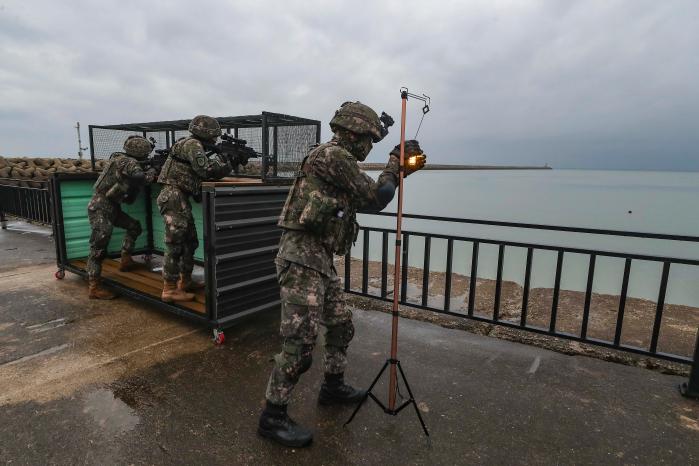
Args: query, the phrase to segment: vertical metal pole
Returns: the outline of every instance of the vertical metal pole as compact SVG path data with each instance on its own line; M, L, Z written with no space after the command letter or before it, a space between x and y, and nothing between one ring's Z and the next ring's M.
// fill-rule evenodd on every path
M453 241L453 239L448 239L447 248L446 268L445 277L444 306L444 310L449 311L450 309L450 303L452 283Z
M262 151L262 163L261 165L262 169L261 178L264 182L267 177L267 172L269 152L269 138L267 120L267 116L263 111L261 119L261 129L262 133L261 137Z
M423 273L422 288L422 306L427 306L428 302L429 290L429 284L430 262L431 241L431 237L427 236L425 237L424 252Z
M88 126L89 132L89 140L91 159L92 169L94 172L95 168L95 163L94 144L93 131L93 127L94 126L90 125Z
M381 275L381 298L385 298L387 294L387 268L388 246L388 232L383 232L382 237L382 252Z
M558 254L557 263L553 296L552 303L551 316L549 330L550 333L555 333L555 329L556 325L559 300L561 279L563 259L564 257L564 251L559 249Z
M501 244L499 248L497 270L496 286L494 299L493 316L493 321L496 322L499 320L500 306L502 283L503 267L504 258L505 245Z
M589 261L588 275L585 299L581 329L581 337L584 341L587 338L587 334L592 295L593 290L595 266L596 266L596 255L591 253Z
M680 387L680 391L683 396L693 398L699 399L699 327L697 330L697 336L695 346L692 368L690 374L689 381L681 384Z
M365 296L368 292L368 280L369 258L369 251L370 231L365 229L363 233L363 245L362 268L362 292Z
M526 326L528 310L528 304L530 291L531 279L531 274L533 258L533 248L529 247L527 251L527 256L525 270L525 276L523 290L522 309L521 307L520 325L522 328Z
M278 127L276 124L273 128L273 155L274 159L273 164L273 174L275 178L278 176L278 161L279 163L278 156Z
M406 110L407 100L407 91L402 91L401 96L402 101L401 122L400 151L399 188L397 210L396 235L394 275L394 290L392 316L391 359L389 378L389 410L395 410L397 383L397 373L396 369L397 353L397 335L398 331L399 287L395 285L399 282L400 272L401 250L402 220L403 198L404 167L405 151Z
M618 311L614 342L614 346L619 346L622 332L625 309L626 305L631 267L632 259L627 258L625 262L625 268L623 278Z

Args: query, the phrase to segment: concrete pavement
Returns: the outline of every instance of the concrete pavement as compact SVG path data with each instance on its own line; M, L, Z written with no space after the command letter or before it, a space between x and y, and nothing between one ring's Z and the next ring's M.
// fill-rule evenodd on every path
M313 447L302 450L285 449L260 438L254 433L273 354L279 349L278 316L274 312L227 330L227 343L219 348L210 343L209 332L176 317L125 298L110 302L87 301L85 282L71 273L62 282L53 279L52 246L46 233L25 233L23 224L13 223L0 235L0 464L531 464L699 464L699 403L680 397L675 387L684 378L580 356L569 356L534 347L404 319L400 323L400 358L432 436L429 448L413 411L405 410L396 417L387 416L369 401L349 427L342 427L352 408L322 408L315 402L322 375L322 344L316 348L314 367L301 379L289 413L317 432ZM355 310L356 337L350 349L349 380L366 387L386 359L391 317L383 313ZM386 399L384 382L375 393Z

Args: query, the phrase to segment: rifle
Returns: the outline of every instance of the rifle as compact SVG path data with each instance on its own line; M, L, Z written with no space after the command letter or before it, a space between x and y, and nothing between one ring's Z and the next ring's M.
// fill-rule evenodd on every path
M215 153L220 156L223 160L229 162L237 174L240 166L245 166L250 158L259 158L262 154L247 146L247 141L242 139L237 138L225 133L221 137L221 141L212 146L207 148L211 153Z
M163 166L168 158L170 153L170 149L155 149L152 155L141 162L142 167L144 171L151 170L155 173L154 178L157 179ZM154 149L156 146L156 140L152 137L150 137L149 140Z

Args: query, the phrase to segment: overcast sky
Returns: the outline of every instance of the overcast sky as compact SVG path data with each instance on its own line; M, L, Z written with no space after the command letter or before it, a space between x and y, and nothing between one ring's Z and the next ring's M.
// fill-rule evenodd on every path
M699 2L666 0L536 1L372 1L368 2L284 1L82 1L0 0L0 155L69 156L78 152L74 124L112 124L188 118L200 113L222 116L252 114L267 110L322 120L324 140L330 135L327 123L340 102L357 99L400 120L400 86L432 96L432 112L428 114L418 137L431 162L481 164L544 164L565 168L699 170ZM371 153L369 161L382 162L400 134L397 129ZM410 101L407 134L413 136L420 114L420 102Z

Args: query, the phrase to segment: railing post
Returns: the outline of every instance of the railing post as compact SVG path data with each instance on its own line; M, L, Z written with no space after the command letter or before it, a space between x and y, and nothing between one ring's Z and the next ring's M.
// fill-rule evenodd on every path
M689 381L681 384L679 388L682 395L691 398L699 399L699 327L697 331L693 362L692 368L690 374Z

